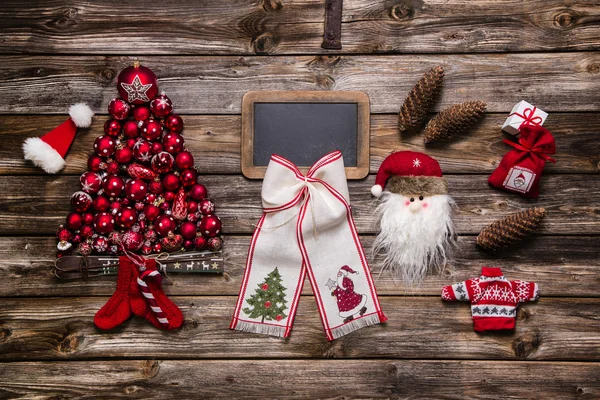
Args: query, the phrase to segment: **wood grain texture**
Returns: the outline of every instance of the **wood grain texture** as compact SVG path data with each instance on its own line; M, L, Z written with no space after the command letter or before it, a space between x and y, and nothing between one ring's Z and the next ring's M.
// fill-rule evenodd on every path
M99 331L93 324L93 315L109 298L89 298L4 299L0 315L0 359L11 360L42 359L87 359L120 357L183 358L379 358L424 359L575 360L600 361L600 319L600 299L542 298L536 303L524 303L519 307L515 331L474 333L469 304L444 302L440 297L382 297L381 307L389 319L385 324L361 329L332 342L326 341L314 297L305 295L301 300L290 338L285 340L230 330L229 325L237 297L201 297L171 297L181 308L186 319L181 330L166 333L158 330L142 319L136 317L108 332Z
M559 58L554 53L514 54L340 56L191 56L172 57L164 56L140 57L140 62L153 69L160 78L160 86L174 102L176 112L184 114L240 114L242 94L252 90L354 90L367 92L371 102L371 113L396 113L409 90L425 71L436 65L442 65L446 72L443 91L437 109L456 103L471 100L481 100L487 103L489 112L508 112L521 99L535 99L536 106L548 112L563 111L600 111L600 104L596 100L596 94L600 89L600 52L562 53ZM77 101L87 101L96 112L104 112L110 100L116 96L114 81L120 70L131 63L131 57L78 56L62 57L38 56L1 56L0 63L3 67L0 71L0 114L15 113L43 114L48 113L65 113L69 105Z
M421 287L408 288L392 279L389 274L378 275L379 268L377 263L371 263L379 295L412 294L438 296L443 285L461 281L480 275L482 265L500 266L508 279L520 279L537 282L542 290L543 296L598 297L600 281L600 252L597 248L598 237L548 236L538 236L524 242L510 250L490 254L479 249L475 244L475 236L460 236L453 263L454 271L448 271L441 276L434 274L428 275ZM61 281L52 275L52 265L56 248L56 240L52 237L0 237L0 274L3 278L3 283L0 287L0 297L73 296L112 295L115 285L116 277L104 277L85 280ZM251 236L225 236L225 275L171 275L173 285L164 284L165 292L170 295L238 295ZM361 240L365 249L369 249L374 236L362 236ZM302 292L307 295L312 292L308 280Z
M382 161L392 151L401 150L424 151L439 161L444 173L490 173L496 168L504 154L511 149L501 141L508 136L499 130L508 114L486 114L481 122L467 133L443 144L424 146L421 134L401 135L397 132L397 114L372 114L371 119L371 158L370 173L376 173ZM222 174L241 173L240 162L240 142L241 120L239 115L184 115L186 144L195 157L197 167L201 173ZM555 136L558 151L556 164L548 163L543 173L596 173L600 171L600 142L598 135L600 128L600 113L560 113L550 115L545 125ZM0 136L3 144L0 148L0 174L45 174L42 170L23 160L21 146L26 137L39 136L59 125L66 118L62 116L28 116L0 115ZM107 119L107 115L97 115L90 129L80 129L66 160L65 174L80 174L87 170L87 158L91 151L95 138L103 134L103 124Z
M236 0L223 3L207 1L150 1L143 7L114 0L99 2L80 0L66 2L34 0L26 2L7 0L0 5L0 32L5 36L0 46L1 53L139 54L165 54L271 54L332 53L321 48L324 20L324 0ZM342 51L346 53L407 53L490 52L555 50L595 50L599 48L598 36L600 7L596 3L582 0L565 2L558 0L515 1L465 0L449 2L442 0L345 0L342 21ZM157 16L156 9L169 11Z
M546 208L548 215L542 224L539 233L558 235L562 234L593 235L600 233L600 206L597 201L600 191L600 175L574 175L566 174L543 176L541 184L541 197L536 201L488 187L486 175L447 175L449 191L460 209L456 216L457 231L462 234L478 234L483 228L497 219L532 205ZM69 200L72 193L79 190L79 176L0 176L0 186L4 191L0 201L0 232L6 235L54 234L70 210ZM223 232L228 234L251 233L262 212L260 193L262 182L249 180L238 175L204 175L199 179L208 189L209 197L214 200L217 208L216 212L223 221ZM359 232L363 234L376 232L374 211L376 204L369 190L374 183L374 175L370 175L365 181L349 181L349 190L355 221Z
M24 362L0 364L0 373L5 377L0 384L0 393L8 398L34 397L39 398L116 398L139 399L190 398L224 399L239 398L253 399L360 398L441 398L468 399L529 398L533 397L559 399L594 398L600 396L600 385L597 377L600 372L600 366L596 363L522 362L464 361L326 360L253 360L241 362L217 360L209 361L183 360L125 360L90 363L86 362Z

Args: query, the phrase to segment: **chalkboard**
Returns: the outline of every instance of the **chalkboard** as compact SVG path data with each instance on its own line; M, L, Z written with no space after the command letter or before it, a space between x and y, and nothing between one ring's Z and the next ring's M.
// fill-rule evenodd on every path
M369 173L369 101L367 95L361 92L275 91L247 92L243 99L242 110L242 171L248 178L263 178L272 154L277 154L290 160L305 172L316 161L331 151L340 150L343 154L347 178L352 179L362 179Z

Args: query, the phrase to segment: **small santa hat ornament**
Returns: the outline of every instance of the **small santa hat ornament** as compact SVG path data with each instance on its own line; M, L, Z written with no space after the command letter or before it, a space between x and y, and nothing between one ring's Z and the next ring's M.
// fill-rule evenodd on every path
M442 194L447 194L447 182L442 176L442 171L438 162L431 157L423 153L408 151L393 152L382 162L376 177L375 184L371 189L372 196L379 197L385 188L392 193L403 194L417 194L427 196Z
M26 139L23 145L24 157L27 160L31 160L34 164L50 174L56 173L63 169L65 165L65 157L74 139L78 128L86 128L90 126L94 113L86 103L78 103L73 105L69 109L70 118L54 129L41 137L34 137Z

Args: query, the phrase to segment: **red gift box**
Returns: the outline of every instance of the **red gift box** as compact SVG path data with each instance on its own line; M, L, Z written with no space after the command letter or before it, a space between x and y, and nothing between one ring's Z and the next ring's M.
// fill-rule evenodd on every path
M488 181L490 185L507 191L516 193L528 198L537 198L539 194L539 183L544 168L547 161L556 162L550 155L555 153L556 148L553 135L546 129L540 126L530 125L525 125L521 127L521 135L517 143L506 139L502 141L507 144L515 148L504 156L498 168L493 172Z

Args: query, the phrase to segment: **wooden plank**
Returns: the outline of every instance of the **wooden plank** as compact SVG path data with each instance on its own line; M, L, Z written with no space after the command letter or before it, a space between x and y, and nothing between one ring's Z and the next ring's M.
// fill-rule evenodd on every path
M449 303L433 297L381 297L381 305L389 320L384 324L361 329L331 343L326 341L314 297L305 296L301 299L291 337L284 340L230 330L229 325L237 297L172 297L184 312L185 322L180 330L165 334L137 316L110 332L102 332L93 326L93 315L109 298L83 297L75 298L3 299L3 306L0 310L0 359L11 360L42 359L89 359L118 357L135 358L375 358L430 359L567 360L600 361L600 356L600 299L542 298L537 303L524 303L519 307L516 329L512 332L478 334L473 330L469 304L463 303Z
M396 113L414 82L432 66L440 64L446 69L445 88L436 108L468 100L481 100L487 102L489 112L508 112L521 98L529 99L546 111L599 111L600 107L595 95L600 89L600 52L576 52L558 55L554 53L514 54L337 56L225 56L139 57L142 64L152 68L160 78L160 86L174 102L176 111L183 114L239 114L243 94L251 90L358 90L366 92L370 97L372 113ZM77 101L87 101L96 112L104 112L110 100L116 96L114 81L120 70L132 62L129 57L71 56L1 56L0 63L3 67L0 73L0 113L65 113L69 105Z
M600 262L597 237L551 236L538 236L510 250L494 254L485 253L475 246L475 236L461 236L452 265L455 271L441 276L434 274L428 276L421 287L407 287L393 280L389 274L378 275L379 267L375 262L371 264L379 295L413 294L438 296L443 285L460 281L479 275L482 265L501 266L508 279L520 279L537 282L542 290L543 296L598 297ZM0 287L0 297L112 295L116 277L105 277L85 280L61 281L52 276L51 266L54 260L56 242L54 237L0 237L0 274L3 278L3 283ZM170 295L238 295L251 236L225 236L225 250L226 273L222 275L172 275L173 285L165 285L165 291ZM370 248L374 236L362 236L361 240L366 249ZM306 281L303 294L311 294L310 284Z
M0 384L0 392L9 397L46 398L96 398L160 399L169 398L251 399L362 398L450 398L456 399L541 398L561 399L592 398L600 396L600 384L597 378L600 368L598 363L457 361L336 360L290 360L248 361L144 360L126 361L78 362L19 362L0 365L0 371L5 378Z
M492 173L509 147L501 142L507 135L502 133L499 128L508 114L486 114L482 121L470 132L451 141L425 147L419 134L400 136L397 131L397 114L374 114L371 118L371 173L376 173L381 162L391 151L400 150L423 151L437 159L445 173ZM186 144L196 159L196 165L201 173L241 173L240 160L240 137L241 121L239 115L184 115ZM548 163L544 173L591 173L600 171L600 141L597 133L600 129L600 113L558 113L550 116L544 125L555 134L558 151L556 164ZM45 174L42 170L34 167L32 163L24 161L21 149L23 141L28 137L41 135L59 125L66 118L62 116L35 115L31 116L5 115L0 117L0 135L3 145L0 149L0 174ZM90 129L80 130L66 160L67 165L63 172L69 174L79 174L87 170L87 158L91 151L95 138L102 134L107 115L98 115Z
M271 0L218 3L207 1L166 1L141 7L115 0L91 3L80 0L65 3L58 1L6 1L0 7L0 29L4 37L0 49L4 53L47 53L148 54L150 50L154 54L272 54L331 53L321 48L324 20L324 0ZM342 21L342 51L346 53L405 53L490 52L556 50L598 50L598 4L587 1L538 0L525 2L480 0L447 2L442 0L407 1L345 0ZM156 29L156 9L169 10L161 14L160 29Z
M600 194L600 175L546 175L542 179L542 195L535 201L488 187L486 175L447 175L450 195L454 198L460 209L456 217L457 231L462 234L477 234L486 226L495 220L524 208L534 206L545 207L549 213L540 230L541 234L572 234L583 235L600 233L600 214L597 199ZM54 234L70 210L69 198L73 192L79 190L79 176L0 176L0 187L4 190L0 202L0 231L4 234ZM251 233L262 212L260 193L262 182L249 180L238 175L204 175L199 180L207 186L209 195L216 203L217 211L223 222L223 231L228 234ZM362 234L375 232L375 204L369 190L375 180L371 174L365 181L349 181L349 188L353 211L358 230Z

